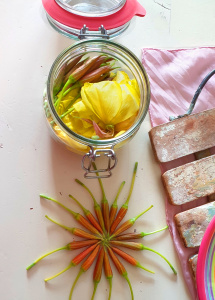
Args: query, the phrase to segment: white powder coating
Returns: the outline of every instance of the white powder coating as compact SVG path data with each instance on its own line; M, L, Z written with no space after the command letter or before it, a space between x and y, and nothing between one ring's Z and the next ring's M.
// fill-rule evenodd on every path
M210 222L215 214L215 202L211 202L213 203L208 203L192 209L179 213L175 216L175 220L177 225L177 228L181 236L186 247L196 247L200 246L202 239L207 228Z
M163 174L164 184L169 196L171 203L175 205L179 205L195 200L195 199L213 194L215 191L215 155L184 165L168 171Z
M175 125L174 123L170 124L168 122L168 125L161 127L161 130L159 130L156 132L156 136L157 136L161 138L165 136L165 135L171 131L175 130Z
M156 157L159 162L167 162L200 151L211 148L211 147L215 146L215 109L211 109L197 114L190 115L180 119L175 120L171 122L152 128L149 134L151 141Z

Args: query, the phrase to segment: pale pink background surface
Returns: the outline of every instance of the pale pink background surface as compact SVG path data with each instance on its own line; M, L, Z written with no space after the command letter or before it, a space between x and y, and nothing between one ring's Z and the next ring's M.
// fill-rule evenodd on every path
M151 88L151 101L149 111L152 127L169 122L169 116L175 116L186 113L194 94L204 77L215 68L215 47L201 47L197 48L170 50L146 48L142 49L142 62L149 77ZM200 199L185 205L177 206L171 205L165 198L166 208L166 217L176 250L178 254L186 282L193 299L197 299L197 291L191 275L189 267L187 263L189 257L193 254L199 253L197 248L191 249L185 248L179 236L173 220L175 214L206 202L206 199ZM195 113L215 107L215 75L207 83L201 93L194 108L193 113ZM194 160L194 155L189 156L178 159L168 163L161 164L160 166L162 175L166 171ZM211 151L215 154L215 148Z

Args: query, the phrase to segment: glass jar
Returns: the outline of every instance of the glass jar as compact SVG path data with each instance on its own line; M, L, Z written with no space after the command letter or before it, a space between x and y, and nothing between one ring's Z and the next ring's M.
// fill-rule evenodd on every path
M92 163L96 158L102 154L106 155L108 160L107 165L104 169L100 169L99 172L104 174L100 177L109 177L117 161L115 151L127 143L137 132L147 113L150 99L150 89L148 77L141 63L135 55L127 48L117 43L103 39L98 39L94 40L85 40L77 43L64 50L55 60L50 70L47 83L46 91L44 95L44 106L48 123L52 133L56 140L64 144L66 148L76 153L83 155L82 166L86 172L84 177L94 177L95 172L92 167ZM69 61L82 53L89 55L95 55L104 54L111 56L117 60L117 64L120 66L121 70L126 72L130 78L135 78L139 87L140 93L140 105L138 113L132 126L127 131L115 138L96 140L87 138L76 133L66 126L57 113L54 106L53 88L55 80L57 78L62 67Z
M77 40L83 39L102 38L112 39L121 34L127 29L134 16L144 17L146 13L145 9L139 4L137 0L64 0L42 0L43 5L50 25L59 33L69 38ZM102 25L103 30L100 29Z
M65 10L70 12L76 15L90 17L88 16L95 17L99 17L108 16L115 13L120 10L122 9L122 8L125 4L126 0L92 0L88 1L84 0L56 0L56 3L60 6Z

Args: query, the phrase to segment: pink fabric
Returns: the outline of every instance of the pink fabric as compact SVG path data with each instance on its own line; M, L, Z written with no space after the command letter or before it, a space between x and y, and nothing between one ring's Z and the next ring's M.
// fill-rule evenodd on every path
M149 111L152 127L169 122L169 116L177 116L186 112L197 88L205 76L215 68L215 47L202 47L198 48L172 50L150 49L142 49L142 62L150 80L151 90L151 99ZM174 215L177 213L205 203L207 199L201 199L182 206L172 206L165 198L166 210L166 217L176 250L178 254L185 280L191 295L192 299L198 299L197 294L196 287L191 275L189 267L187 262L189 257L193 254L198 253L198 249L189 249L185 248L179 236L173 220ZM215 107L215 74L206 84L201 93L194 108L193 113L195 113ZM162 174L168 170L183 164L193 161L195 156L190 155L171 162L160 165ZM212 153L215 153L215 149L212 149Z

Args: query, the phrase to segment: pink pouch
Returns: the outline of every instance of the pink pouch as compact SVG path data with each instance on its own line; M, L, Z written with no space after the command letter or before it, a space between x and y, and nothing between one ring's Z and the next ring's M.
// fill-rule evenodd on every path
M152 127L168 122L170 116L177 116L185 113L189 107L191 101L200 83L215 67L215 47L200 47L200 48L168 50L146 48L142 49L142 63L149 77L151 88L151 100L149 109L149 113ZM175 214L205 203L206 199L200 199L181 206L172 206L165 198L166 210L166 217L176 250L178 254L185 280L193 300L198 298L195 283L190 272L188 262L188 258L193 254L198 253L198 248L191 249L185 248L180 238L174 223L173 218ZM201 93L196 103L193 113L195 113L215 107L215 75L207 83ZM166 171L189 162L194 161L194 156L190 155L185 157L166 163L160 165L162 174ZM215 147L211 152L215 154Z

